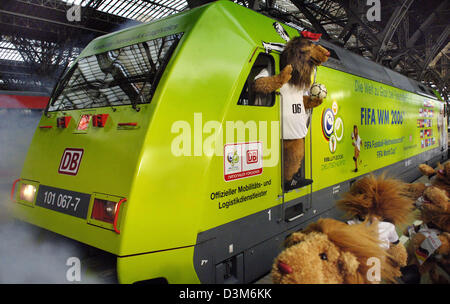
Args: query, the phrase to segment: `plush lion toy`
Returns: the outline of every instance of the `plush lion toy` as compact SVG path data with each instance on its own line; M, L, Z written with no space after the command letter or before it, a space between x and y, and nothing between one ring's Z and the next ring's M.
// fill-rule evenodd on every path
M450 201L445 190L439 188L434 186L430 186L425 189L423 193L423 199L418 207L421 213L421 218L423 222L420 226L411 227L408 232L410 239L408 249L410 258L409 264L417 266L420 275L428 274L432 283L449 283L448 277L450 276ZM446 277L439 273L439 268L446 272Z
M311 79L316 67L327 61L330 55L329 51L319 45L313 44L310 39L302 37L295 37L287 43L280 57L280 74L269 76L265 74L261 74L257 76L252 86L253 91L258 94L269 94L279 89L282 97L283 115L283 135L284 157L284 171L285 189L289 190L311 184L312 180L301 179L300 169L304 156L304 139L307 135L309 114L306 110L319 106L323 101L322 99L314 98L305 95L306 91L311 87Z
M450 162L448 162L443 165L439 164L437 170L436 170L429 166L425 164L419 165L419 169L423 175L428 176L429 179L431 179L431 185L432 185L445 191L446 195L450 197ZM416 199L422 196L424 191L430 184L419 183L414 183L409 185L409 191L412 198Z
M332 219L320 219L315 223L309 225L303 232L296 232L286 239L285 243L286 249L275 259L271 274L274 284L363 284L378 283L382 280L388 282L394 282L399 273L388 261L392 258L380 247L378 238L374 235L371 228L364 224L351 225ZM379 278L371 276L371 258L376 258L379 262Z
M405 225L413 219L414 201L407 197L408 190L406 184L398 180L387 178L383 175L377 177L371 175L363 178L353 184L349 192L344 195L342 199L337 202L337 207L345 212L348 217L353 218L349 223L359 223L363 222L377 225L377 233L383 247L388 253L394 257L392 266L399 270L407 264L407 253L405 248L399 240L399 237L396 231L396 226Z
M450 201L445 191L435 186L432 186L427 188L424 192L424 202L420 207L421 213L421 217L424 223L427 223L437 229L444 232L450 232Z

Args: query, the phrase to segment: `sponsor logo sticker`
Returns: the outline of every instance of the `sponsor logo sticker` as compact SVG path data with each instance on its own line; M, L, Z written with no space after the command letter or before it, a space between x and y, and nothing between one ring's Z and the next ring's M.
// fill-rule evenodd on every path
M262 158L262 142L251 142L247 143L226 144L224 147L224 177L225 181L230 181L249 177L262 174L263 169Z

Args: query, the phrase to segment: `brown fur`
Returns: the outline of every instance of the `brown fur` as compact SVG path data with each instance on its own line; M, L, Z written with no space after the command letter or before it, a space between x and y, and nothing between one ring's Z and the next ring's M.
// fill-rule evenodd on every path
M436 170L429 166L425 164L419 165L419 169L423 175L430 177L434 176L431 181L432 185L446 191L446 195L450 197L450 162L448 162L443 165L439 164ZM421 183L414 183L416 184L411 184L410 189L411 194L416 195L416 198L420 197L425 189L426 188L425 184ZM422 193L419 191L422 190Z
M292 65L293 67L292 77L289 81L290 84L300 89L309 88L311 85L311 76L316 66L320 65L328 60L329 51L319 45L313 44L310 40L300 37L296 37L288 42L280 57L280 69L282 69L288 65Z
M323 100L324 99L314 98L313 98L309 96L303 96L303 101L305 109L308 109L316 107L322 104Z
M422 220L426 223L431 223L438 227L441 231L446 232L450 232L450 202L448 197L444 191L436 187L432 186L426 189L423 194L426 201L421 207L421 216Z
M370 175L358 181L353 184L349 192L345 193L342 199L337 202L337 207L346 212L348 216L352 218L357 216L372 220L376 218L380 221L387 221L397 225L402 225L411 221L413 206L413 201L407 197L407 185L399 180L386 178L384 175L377 177Z
M300 169L301 165L304 155L305 151L304 146L304 138L300 138L302 139L283 140L284 158L284 178L287 182L292 179L294 174Z
M337 202L337 207L345 212L348 217L352 218L356 217L365 218L365 221L375 223L379 221L383 221L390 222L395 225L404 225L412 220L414 207L414 201L407 196L408 191L407 184L395 179L386 178L384 174L378 177L371 175L365 177L354 183L349 192L345 193L342 199ZM387 251L393 258L389 260L390 264L399 271L401 267L406 265L407 257L406 249L403 244L399 243L396 245L391 244ZM378 234L378 230L374 233Z
M328 60L329 51L321 46L313 44L312 42L307 39L300 37L296 37L288 42L280 57L280 74L272 76L259 78L254 81L253 88L256 92L267 94L272 92L280 88L286 83L288 82L302 90L311 86L311 76L316 66L320 65Z
M425 239L425 236L420 232L415 234L411 237L408 249L410 255L410 259L409 263L418 265L421 275L428 274L430 279L434 283L450 283L443 277L439 275L438 270L439 266L446 270L446 271L450 273L450 202L447 193L444 189L434 186L430 186L425 189L422 194L425 201L423 203L420 207L422 221L432 228L437 228L439 232L438 236L442 244L422 265L420 265L415 255L417 249ZM421 170L423 173L431 171L423 165ZM442 258L436 260L436 255L442 255ZM439 175L444 176L442 171Z
M271 77L262 77L255 80L252 85L254 91L260 93L264 94L268 94L274 91L279 89L286 83L291 79L292 65L287 65L279 74Z
M423 175L427 176L431 176L431 175L435 174L435 170L431 167L425 164L420 164L419 167L419 169Z
M438 237L442 244L434 253L437 254L442 255L442 258L437 261L434 255L430 256L421 266L415 255L415 251L421 244L425 240L425 236L421 233L415 234L411 239L409 243L408 250L409 259L408 264L413 264L417 265L420 273L422 275L428 274L430 279L432 283L437 284L449 284L450 282L445 278L439 275L438 271L438 267L440 267L450 275L450 233L444 232L438 235Z
M252 86L254 91L257 93L267 94L279 89L287 82L301 90L311 87L311 76L316 66L320 65L328 60L329 51L319 45L314 44L309 40L302 37L296 37L288 42L280 57L280 74L272 76L259 78L255 80ZM284 171L285 181L290 181L295 173L299 171L305 153L304 148L304 139L296 139L294 140L283 140L284 154ZM308 96L303 97L305 109L307 109L319 106L323 101L322 99L312 98Z
M416 200L423 195L423 193L427 186L423 183L417 182L419 183L406 184L407 191L406 196L414 200L415 201Z
M395 257L393 261L394 268L395 267L403 267L407 265L408 255L407 251L404 245L400 243L399 243L395 245L391 245L389 249L386 251L393 257Z
M364 224L350 225L331 219L320 219L319 221L308 226L305 231L292 234L285 243L288 247L276 258L272 270L272 278L275 283L285 284L292 283L313 283L356 284L373 283L366 278L371 265L367 265L367 260L372 257L379 257L381 265L381 278L390 282L394 282L399 273L388 261L391 257L379 245L379 241L373 233L373 227L368 227ZM279 269L279 262L289 265L294 272L287 274L282 273ZM324 253L328 256L324 261L320 255Z

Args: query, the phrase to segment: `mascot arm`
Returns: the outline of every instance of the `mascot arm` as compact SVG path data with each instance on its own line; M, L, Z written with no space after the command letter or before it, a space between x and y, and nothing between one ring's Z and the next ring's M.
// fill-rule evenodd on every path
M313 98L309 96L303 96L303 101L305 109L308 109L316 107L323 103L323 99L315 98Z
M407 184L405 185L406 191L407 196L411 197L412 199L416 200L423 195L423 193L427 187L424 183L415 183L411 184Z
M291 65L287 65L279 74L272 76L266 77L262 77L255 80L253 84L253 90L259 93L268 94L273 92L279 89L286 83L291 79L292 67Z
M421 164L420 166L419 164L419 169L423 175L427 176L431 176L435 174L435 170L431 167L425 164Z
M429 187L424 191L424 195L433 203L429 203L423 206L425 208L435 212L444 213L450 213L450 206L449 199L444 191L438 188L434 187Z

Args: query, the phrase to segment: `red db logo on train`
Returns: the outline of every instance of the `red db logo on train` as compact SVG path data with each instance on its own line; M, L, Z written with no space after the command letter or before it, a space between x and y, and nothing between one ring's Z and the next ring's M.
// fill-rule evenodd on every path
M66 148L64 151L59 167L58 173L62 174L73 175L77 175L81 161L84 151L83 149Z
M248 150L247 153L247 164L257 163L258 161L258 150Z

